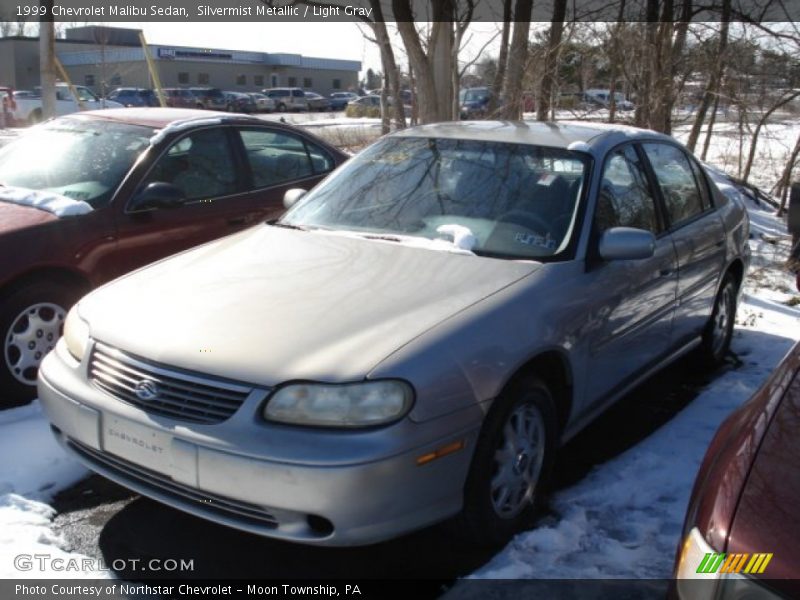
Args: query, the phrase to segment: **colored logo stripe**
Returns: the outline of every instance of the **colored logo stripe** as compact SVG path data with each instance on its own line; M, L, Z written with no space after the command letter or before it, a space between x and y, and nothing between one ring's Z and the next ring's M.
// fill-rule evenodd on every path
M697 573L712 574L719 572L724 573L740 573L744 568L744 573L753 574L762 574L773 557L773 553L758 553L751 555L748 553L738 553L729 555L725 553L706 553L696 571Z

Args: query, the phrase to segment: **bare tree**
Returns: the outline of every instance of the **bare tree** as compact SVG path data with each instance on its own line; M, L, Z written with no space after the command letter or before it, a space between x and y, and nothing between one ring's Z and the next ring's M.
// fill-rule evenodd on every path
M454 93L452 78L453 68L453 49L455 42L455 0L438 0L431 5L432 20L425 45L415 25L410 0L392 0L393 13L397 21L397 28L405 47L410 67L414 72L416 79L420 122L426 123L453 119Z
M800 136L798 136L793 149L784 167L783 172L776 188L776 192L781 200L778 215L784 214L791 185L791 181L792 173L797 163L800 156Z
M796 90L784 94L766 111L760 117L752 136L750 143L750 147L747 160L741 177L744 182L747 182L751 171L756 151L756 149L760 133L763 127L775 111L800 96L800 91Z
M528 37L530 29L530 21L533 5L532 0L517 0L514 12L514 25L504 86L504 95L505 103L501 111L503 118L514 120L520 119L522 111L522 92L523 78L528 51Z
M716 63L697 110L695 119L687 141L687 147L694 152L708 109L714 98L719 92L720 85L726 65L726 51L728 43L729 26L731 18L731 0L722 0L721 24L716 55Z
M567 0L555 0L554 5L545 58L544 72L540 84L539 100L536 107L538 121L544 121L548 118L551 107L553 90L556 84L556 71L559 48L561 43L564 26L564 19L566 15Z
M487 112L493 115L497 108L499 97L499 90L501 90L504 82L508 58L510 30L511 28L511 14L512 0L503 0L503 22L499 54L497 62L497 66L493 80L492 87L493 92L490 96Z

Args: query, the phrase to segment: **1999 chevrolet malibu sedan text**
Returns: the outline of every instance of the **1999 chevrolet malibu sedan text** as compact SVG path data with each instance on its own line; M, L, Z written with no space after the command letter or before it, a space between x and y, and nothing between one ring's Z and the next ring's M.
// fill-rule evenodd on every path
M88 294L68 315L63 338L39 370L39 394L58 439L93 470L148 496L197 515L258 534L308 543L342 545L373 543L458 514L460 531L476 542L498 543L528 523L556 449L636 383L693 348L707 364L720 363L730 343L737 300L749 259L748 222L744 208L721 194L695 159L670 137L643 130L572 125L477 122L423 126L386 137L354 157L309 194L294 189L285 196L292 209L275 225L261 225L151 265Z

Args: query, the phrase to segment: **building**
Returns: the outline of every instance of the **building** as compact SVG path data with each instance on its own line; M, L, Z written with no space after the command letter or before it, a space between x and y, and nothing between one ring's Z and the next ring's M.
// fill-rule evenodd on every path
M211 86L232 91L256 91L271 87L298 87L328 96L331 92L355 90L358 86L358 79L361 63L357 61L310 57L288 53L272 53L176 46L149 45L163 87ZM117 87L153 87L144 52L139 41L139 30L100 26L86 26L66 29L66 38L56 40L56 54L75 85L85 85L101 95ZM39 38L17 37L0 38L0 85L8 85L17 89L30 89L39 85Z

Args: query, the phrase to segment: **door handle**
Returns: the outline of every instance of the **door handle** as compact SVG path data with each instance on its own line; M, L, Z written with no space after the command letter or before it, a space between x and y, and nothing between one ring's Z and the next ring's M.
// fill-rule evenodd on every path
M673 271L673 269L669 268L664 268L659 271L659 277L667 277L671 275Z

